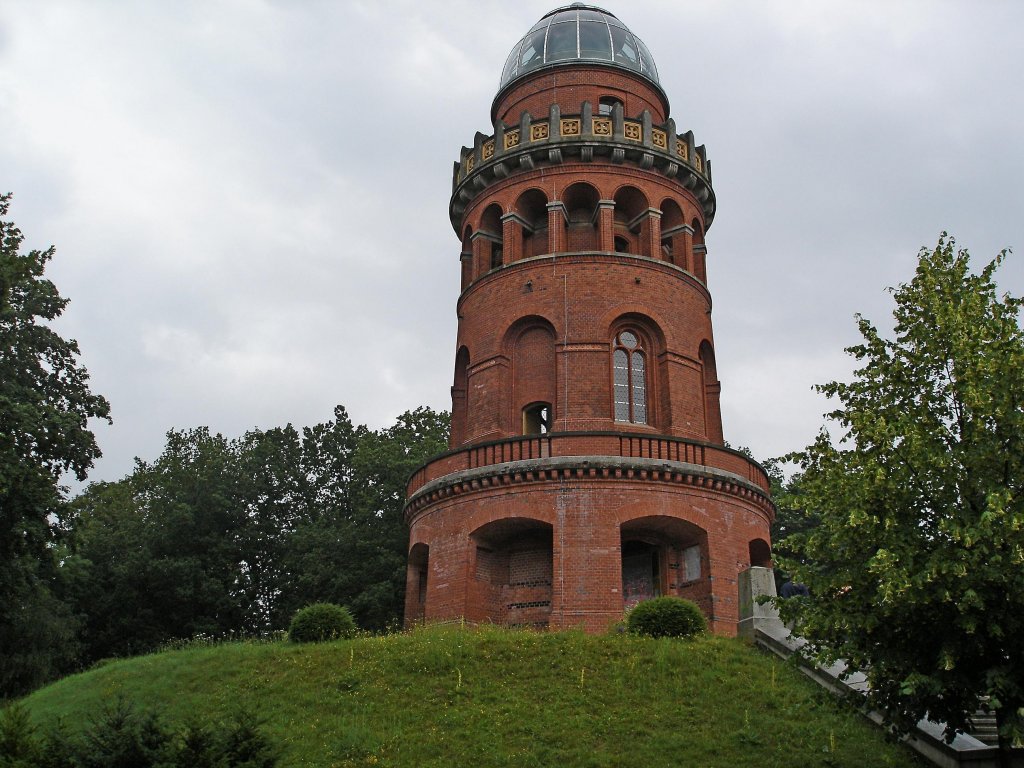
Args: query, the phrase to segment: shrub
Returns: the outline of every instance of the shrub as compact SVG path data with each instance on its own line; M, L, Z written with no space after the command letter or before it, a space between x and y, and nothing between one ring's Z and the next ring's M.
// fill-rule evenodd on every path
M261 725L251 713L243 710L230 723L209 725L193 722L171 729L156 712L140 712L124 698L118 697L114 702L106 706L83 732L72 735L59 721L40 730L32 725L25 710L17 705L0 712L0 768L119 768L123 766L134 768L275 768L280 752L262 732Z
M296 612L289 626L289 638L294 642L318 642L354 636L357 629L354 619L347 608L329 603L317 603L305 607Z
M694 602L676 597L664 596L639 603L629 613L626 620L627 629L634 634L656 637L686 637L705 632L707 628L707 622L699 608Z

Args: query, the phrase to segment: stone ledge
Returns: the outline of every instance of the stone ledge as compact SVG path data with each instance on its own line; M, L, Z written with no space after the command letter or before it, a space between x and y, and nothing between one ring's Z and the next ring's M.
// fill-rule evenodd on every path
M771 508L771 503L761 488L738 475L728 471L706 466L660 459L614 456L560 456L528 459L493 464L447 474L425 484L412 495L406 505L404 514L407 524L425 506L440 500L493 487L577 479L621 479L676 484L683 484L749 499L762 508Z

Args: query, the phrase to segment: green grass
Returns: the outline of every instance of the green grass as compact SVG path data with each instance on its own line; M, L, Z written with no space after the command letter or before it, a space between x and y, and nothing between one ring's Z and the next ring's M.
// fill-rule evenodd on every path
M266 733L284 748L281 766L717 766L735 768L742 766L908 766L920 764L907 748L886 741L881 731L856 714L844 711L790 666L734 640L708 637L687 641L559 633L433 627L407 633L311 645L238 643L171 651L106 664L48 686L22 701L40 725L60 716L67 725L85 724L107 703L121 695L143 708L159 708L171 722L191 718L218 722L245 706L264 719Z

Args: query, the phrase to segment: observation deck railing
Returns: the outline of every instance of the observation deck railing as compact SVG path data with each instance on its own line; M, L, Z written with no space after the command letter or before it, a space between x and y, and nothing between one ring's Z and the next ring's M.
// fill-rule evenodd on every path
M522 436L486 442L452 450L435 457L415 471L406 486L409 498L427 484L446 475L504 463L558 457L608 457L641 458L688 464L728 472L769 493L770 485L766 472L759 464L736 450L699 441L676 437L606 431L552 433Z

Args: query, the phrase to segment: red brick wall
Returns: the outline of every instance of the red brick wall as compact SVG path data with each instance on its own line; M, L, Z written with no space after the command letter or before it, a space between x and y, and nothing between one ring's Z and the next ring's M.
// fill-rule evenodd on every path
M517 396L513 405L510 369L510 352L503 343L509 329L525 318L540 318L553 329L551 355L543 355L534 345L530 357L535 362L526 380L536 382L533 390L549 391L554 381L555 431L598 430L636 427L615 423L612 408L611 344L616 324L628 324L653 333L649 359L649 425L666 434L702 439L712 438L705 426L705 398L700 349L703 342L712 338L709 294L695 278L666 262L596 253L517 262L476 282L459 300L458 346L469 350L468 405L464 432L461 419L453 427L452 446L521 434L521 422L510 414L527 403Z
M589 101L597 115L600 97L614 97L622 102L625 118L637 118L645 109L649 111L655 124L661 124L667 119L669 106L663 95L645 78L617 68L580 65L571 67L559 67L539 72L535 75L515 83L501 95L492 108L492 121L499 118L507 125L518 124L523 111L528 111L534 120L548 119L550 104L557 104L562 115L580 114L583 102Z
M711 297L705 282L704 207L689 188L639 157L580 152L572 156L552 155L501 169L505 176L459 190L457 232L488 232L502 240L502 265L492 264L490 240L464 238L461 282L451 452L436 458L413 475L406 512L414 561L408 570L407 616L435 620L455 618L603 631L623 614L623 541L657 559L657 592L685 596L699 603L715 632L734 635L738 618L737 575L750 566L751 541L768 542L772 510L765 472L744 457L723 448L711 320ZM525 110L536 120L547 120L553 104L565 115L580 113L585 100L597 111L601 96L619 98L629 119L649 110L654 125L667 120L668 104L660 90L643 78L619 69L579 64L540 71L500 92L491 116L513 126ZM616 332L628 328L644 341L646 424L614 420L612 353ZM553 418L548 435L522 439L524 406L538 402L553 403ZM661 231L685 222L695 229L671 234L671 254L662 250ZM425 606L417 597L424 556L428 575ZM686 552L700 550L692 574L686 571ZM614 236L624 239L627 253L615 253Z
M581 626L590 631L603 631L623 616L621 529L666 530L665 541L676 540L679 550L695 542L701 546L701 576L692 582L681 579L671 563L681 564L681 554L669 552L666 563L668 592L694 599L704 610L715 632L734 635L738 616L737 574L749 567L749 541L769 538L770 512L763 502L706 487L638 479L604 479L584 476L483 488L444 499L425 508L411 522L411 544L429 543L429 571L426 620L464 616L475 621L507 621L508 604L545 600L546 588L530 586L502 590L501 579L508 573L509 555L496 548L484 565L473 532L501 520L532 520L552 526L551 627L562 628ZM698 533L690 542L671 532L673 525ZM407 600L411 606L415 590L410 583Z

